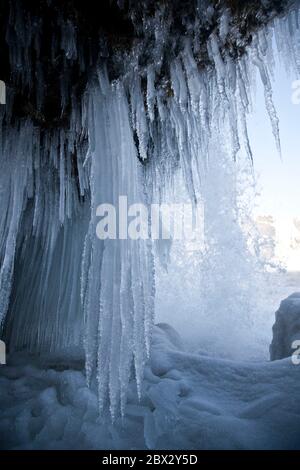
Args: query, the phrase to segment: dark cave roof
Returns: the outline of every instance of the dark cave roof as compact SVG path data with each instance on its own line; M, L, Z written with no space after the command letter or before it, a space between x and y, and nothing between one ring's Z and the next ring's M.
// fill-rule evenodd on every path
M153 16L158 6L163 5L167 16L171 15L171 37L176 38L189 34L187 26L195 16L197 0L147 0L143 2L135 0L102 0L96 3L89 0L69 0L65 1L55 0L0 0L0 77L14 93L14 100L12 116L14 120L29 116L40 128L47 128L67 126L71 108L71 96L81 97L90 76L99 60L107 61L110 78L117 78L122 72L114 61L114 52L130 50L133 43L144 40L144 33L141 27L143 19ZM234 58L241 55L251 40L253 32L267 23L276 16L285 12L292 1L286 0L263 1L259 0L244 1L240 0L204 0L203 4L214 6L213 14L207 21L205 17L200 25L199 37L202 45L198 58L198 67L205 67L209 65L205 44L211 32L217 29L220 17L225 9L230 9L233 19L230 26L231 30L224 46ZM25 64L21 64L18 70L12 70L7 41L7 30L13 31L14 15L21 15L26 29L31 25L37 25L37 35L40 42L40 52L39 57L33 43L35 38L33 34L32 43L27 45L32 65L30 84L23 85L20 80L20 73ZM51 48L53 40L61 38L61 22L70 22L76 31L79 54L77 58L67 59L62 49L53 59ZM39 84L37 78L41 70L44 78L42 86L43 103L39 106L36 99L36 89ZM62 80L68 85L67 100L63 110L60 89ZM180 46L179 42L173 50L173 55ZM145 56L143 60L147 62L147 48L145 48ZM151 49L151 37L148 41L148 49Z

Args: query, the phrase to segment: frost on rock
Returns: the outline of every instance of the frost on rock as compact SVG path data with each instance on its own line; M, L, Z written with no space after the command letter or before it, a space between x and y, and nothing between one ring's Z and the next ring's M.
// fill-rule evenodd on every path
M300 293L294 293L286 299L282 301L280 307L275 316L275 322L273 326L273 338L270 347L270 357L271 361L282 359L291 356L300 345ZM299 342L294 348L293 343L297 341Z
M0 156L1 163L0 186L2 215L0 225L0 323L11 350L28 350L36 353L74 348L85 352L87 382L92 383L97 376L99 409L110 409L112 418L124 414L129 380L134 372L139 397L141 393L145 364L150 353L154 295L154 272L151 240L99 240L96 235L97 208L100 203L117 204L120 195L127 195L128 204L159 202L177 169L181 167L189 197L193 204L204 203L204 213L212 214L210 196L214 183L214 172L209 168L217 168L220 179L244 146L251 161L252 155L247 129L247 114L251 108L253 83L257 68L264 88L266 105L277 146L280 152L279 125L272 98L273 37L277 42L279 55L299 72L299 7L294 2L285 17L274 19L261 33L253 32L253 41L238 54L229 47L234 30L229 10L225 11L221 21L213 26L214 8L206 2L199 2L196 19L187 25L187 34L173 33L171 17L163 6L158 5L154 14L139 21L137 38L130 51L117 50L108 60L105 45L89 76L88 84L80 99L69 85L69 76L60 76L60 120L47 127L42 114L45 78L41 67L34 68L32 57L41 65L42 24L22 15L22 10L17 8L11 12L6 33L12 76L24 91L34 79L39 85L36 90L36 109L31 109L26 118L13 119L14 90L7 86L7 105L0 108L1 127ZM74 24L60 19L60 34L49 45L54 62L58 56L66 69L83 56ZM219 224L215 240L221 246L230 235L231 226ZM199 25L207 25L207 38L203 41L198 35ZM222 144L222 157L216 163L215 140ZM64 113L70 100L72 104L69 120L64 122ZM241 247L246 246L237 227L236 236ZM218 200L222 202L222 182L218 182ZM114 67L119 71L117 80L109 76ZM227 210L234 220L235 206ZM214 223L208 219L208 234Z

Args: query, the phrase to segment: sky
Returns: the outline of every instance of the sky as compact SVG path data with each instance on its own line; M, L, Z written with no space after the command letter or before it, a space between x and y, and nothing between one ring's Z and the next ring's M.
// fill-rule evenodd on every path
M277 60L275 70L273 86L273 97L280 123L280 133L282 152L282 161L277 151L269 118L264 103L263 90L257 79L257 87L256 96L253 102L253 112L248 119L249 134L254 157L254 168L258 178L258 187L260 194L256 211L257 215L270 215L274 217L277 236L277 254L285 262L289 270L300 270L300 248L296 250L290 247L291 239L298 233L292 221L296 218L300 219L300 145L300 104L294 104L292 100L293 91L292 83L300 77L288 75L283 66Z

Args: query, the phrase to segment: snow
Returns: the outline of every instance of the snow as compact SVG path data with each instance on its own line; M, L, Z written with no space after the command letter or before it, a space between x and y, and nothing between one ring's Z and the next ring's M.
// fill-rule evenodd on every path
M98 401L95 382L89 389L86 385L83 360L45 356L39 359L18 354L8 358L8 365L0 368L0 406L2 411L0 421L1 448L28 449L189 449L299 449L300 439L300 407L299 403L300 383L300 367L292 364L290 358L273 362L262 361L258 363L224 360L186 352L179 336L173 328L166 324L159 324L154 329L151 361L146 367L140 402L138 401L135 382L131 381L128 392L128 402L123 419L117 418L113 425L107 413L100 418L98 410Z

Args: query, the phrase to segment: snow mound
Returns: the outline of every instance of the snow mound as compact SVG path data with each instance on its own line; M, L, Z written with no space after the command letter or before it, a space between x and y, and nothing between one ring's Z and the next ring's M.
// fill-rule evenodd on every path
M8 365L0 368L1 407L0 430L1 449L142 449L146 448L163 449L291 449L300 448L300 367L293 365L290 359L273 362L238 362L187 353L183 348L178 334L169 325L163 324L155 327L152 342L151 360L145 370L141 401L137 399L136 384L132 379L129 387L128 402L123 420L119 418L112 424L109 412L99 417L96 387L87 388L82 362L72 360L67 368L65 359L54 366L51 358L38 359L31 357L9 357Z
M291 356L294 351L292 347L292 343L297 340L300 341L300 292L291 295L286 299L282 301L279 309L275 315L275 323L273 326L273 338L270 347L270 359L273 361Z

